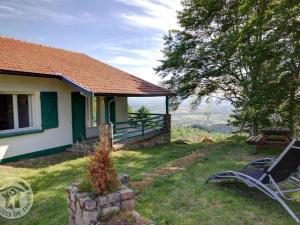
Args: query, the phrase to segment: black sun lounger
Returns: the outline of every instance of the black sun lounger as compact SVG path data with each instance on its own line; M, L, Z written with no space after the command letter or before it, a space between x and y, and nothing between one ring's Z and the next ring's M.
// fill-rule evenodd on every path
M250 187L254 187L258 189L271 198L279 202L286 210L297 223L300 223L299 219L286 203L283 199L289 200L293 200L298 198L296 197L288 197L287 194L288 194L300 191L300 179L297 173L300 165L300 141L291 140L291 142L279 156L275 158L270 158L265 160L266 166L268 162L270 165L266 167L258 167L252 166L253 164L257 165L254 160L243 169L244 170L238 171L227 171L219 172L209 177L206 182L213 181L218 181L232 179L236 179L243 182ZM288 184L293 187L288 189L283 189L280 185L285 183L289 183ZM260 159L262 163L265 159Z
M277 157L268 157L264 158L260 158L252 161L245 166L244 169L249 168L265 168L267 167L277 159Z

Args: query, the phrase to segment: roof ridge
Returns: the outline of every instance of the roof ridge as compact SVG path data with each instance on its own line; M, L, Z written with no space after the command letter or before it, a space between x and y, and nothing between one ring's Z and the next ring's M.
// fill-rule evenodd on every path
M72 50L65 49L63 48L55 47L48 45L39 43L35 43L28 41L23 40L14 38L12 37L4 36L0 36L0 38L2 38L10 40L17 41L21 43L32 45L49 48L51 49L64 51L65 52L73 53L77 54L82 55L96 61L106 65L107 66L120 71L140 81L146 82L153 86L157 86L161 88L162 88L161 86L154 84L153 84L150 82L142 79L126 71L122 70L107 63L97 59L91 56L86 53L77 52Z
M79 52L63 48L55 47L45 44L40 43L36 43L29 41L19 39L3 35L0 35L0 38L6 39L19 42L25 44L37 46L48 48L56 50L60 50L66 52L78 54L82 55L86 55L86 54Z
M76 83L85 88L90 90L95 93L119 94L126 96L152 96L173 95L170 91L158 84L154 84L128 72L120 69L87 54L41 44L17 39L0 35L0 50L4 51L0 56L0 73L3 72L16 75L22 70L21 75L27 73L33 76L41 76L57 78L58 75L66 78L67 82L74 81L71 83Z

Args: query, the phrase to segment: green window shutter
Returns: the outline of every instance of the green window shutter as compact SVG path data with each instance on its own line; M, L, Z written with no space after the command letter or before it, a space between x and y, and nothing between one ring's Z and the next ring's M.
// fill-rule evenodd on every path
M42 92L40 93L41 105L41 110L42 128L44 129L57 128L58 126L58 110L57 97L57 93L55 92Z

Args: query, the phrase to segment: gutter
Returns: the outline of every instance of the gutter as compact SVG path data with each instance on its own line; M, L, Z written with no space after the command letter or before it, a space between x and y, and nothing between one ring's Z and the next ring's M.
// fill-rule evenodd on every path
M60 75L60 80L61 80L68 84L76 89L78 89L82 95L89 97L90 97L94 96L94 92L89 89L86 87L71 79L63 75Z
M20 71L4 70L0 69L0 74L6 75L23 76L41 77L44 78L54 78L62 81L66 83L76 89L80 91L81 94L85 96L90 97L94 96L94 92L88 88L71 79L64 75L60 73L49 74L45 74L28 72Z
M62 81L76 89L80 91L82 95L89 97L96 96L105 96L112 97L110 96L127 97L145 97L172 96L176 96L176 94L170 91L166 91L166 93L150 93L152 94L146 93L139 94L131 93L96 93L94 92L90 89L71 79L63 74L59 73L47 74L28 72L21 71L7 70L6 70L0 69L0 74L6 75L25 76L39 77L46 78L53 78L58 79Z

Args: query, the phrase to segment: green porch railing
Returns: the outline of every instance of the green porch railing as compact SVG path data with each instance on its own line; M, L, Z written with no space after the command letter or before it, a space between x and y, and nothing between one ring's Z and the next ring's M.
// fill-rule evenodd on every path
M160 132L166 129L165 115L163 114L147 114L129 113L129 121L115 122L113 126L113 143L117 143L119 142L144 136L151 133Z

